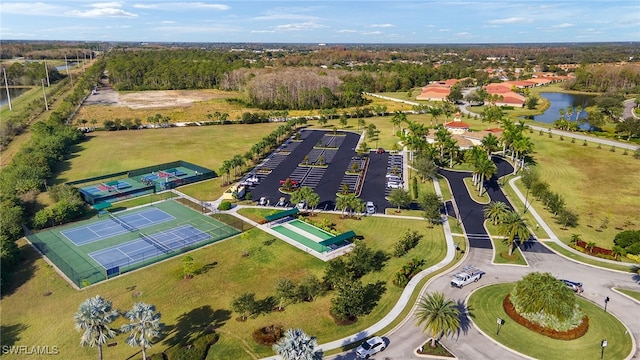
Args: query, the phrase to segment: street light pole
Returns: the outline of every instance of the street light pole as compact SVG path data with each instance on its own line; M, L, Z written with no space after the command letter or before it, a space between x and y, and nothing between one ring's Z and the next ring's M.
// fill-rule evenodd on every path
M524 207L523 214L526 214L528 205L528 199L529 187L527 187L527 191L526 194Z
M611 299L607 296L606 298L605 296L604 303L604 312L607 312L607 305L610 300Z

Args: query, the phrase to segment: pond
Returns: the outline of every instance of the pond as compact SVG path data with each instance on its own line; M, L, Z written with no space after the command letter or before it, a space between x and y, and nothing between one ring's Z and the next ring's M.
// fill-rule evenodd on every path
M583 109L594 104L595 95L556 93L557 92L549 93L540 93L540 95L550 101L550 107L542 114L538 115L525 117L526 119L540 122L551 123L560 118L560 109L564 109L565 113L568 107L574 107L570 120L574 121L587 116L586 111L582 110L580 114L576 113L578 105ZM590 127L585 124L580 127L586 129ZM567 114L565 117L569 119Z
M12 101L13 101L18 97L24 93L31 89L32 88L9 88L9 94ZM0 106L4 106L9 103L8 102L6 88L2 87L1 91L0 92Z

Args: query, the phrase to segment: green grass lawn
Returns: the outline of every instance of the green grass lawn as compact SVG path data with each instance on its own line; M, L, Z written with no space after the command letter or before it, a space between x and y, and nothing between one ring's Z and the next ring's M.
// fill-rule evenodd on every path
M277 322L287 327L301 327L308 333L317 336L321 343L355 333L381 319L394 305L402 290L391 283L392 276L409 258L420 257L427 261L427 266L435 264L443 258L446 252L443 231L438 227L429 229L424 221L365 217L361 220L341 219L339 215L323 214L316 218L327 217L340 231L353 230L372 248L390 251L393 245L406 230L414 229L425 235L419 245L402 258L390 258L382 271L365 276L364 283L381 280L387 282L387 290L371 314L363 316L353 325L336 327L328 313L332 293L313 302L289 305L284 312L274 312L241 322L236 321L237 314L230 312L231 299L244 291L254 292L259 300L274 295L274 285L277 279L284 277L299 280L310 274L323 275L324 263L281 241L269 241L274 237L254 229L248 240L237 237L203 248L190 254L199 265L207 265L207 271L187 281L180 278L182 256L113 279L78 291L74 290L58 276L50 278L43 269L45 263L30 247L22 245L25 259L16 272L15 281L1 301L3 312L2 325L21 329L16 336L21 343L56 344L65 358L84 358L95 356L96 350L83 348L78 345L80 334L73 329L73 314L84 299L98 294L113 301L115 307L121 310L129 309L135 300L154 304L163 315L163 321L167 326L166 337L149 350L150 355L163 350L179 337L193 336L208 323L216 324L221 335L220 346L215 345L208 356L213 359L226 358L261 357L271 355L272 349L254 344L250 332L259 327ZM119 345L105 349L105 358L127 358L138 351L126 345L122 335L113 340ZM247 247L250 252L250 257L241 257ZM54 292L49 296L42 296L48 291ZM121 318L116 325L123 324ZM17 358L7 355L7 359Z
M476 202L480 204L489 204L490 200L490 198L484 189L482 195L480 195L473 184L472 179L473 178L468 177L463 179L464 183L469 194L472 199Z
M625 327L611 314L603 312L600 307L580 297L577 298L577 302L589 318L589 329L585 335L577 339L569 341L552 339L529 330L510 319L503 308L502 302L507 293L514 287L513 283L487 286L479 289L470 296L468 304L472 311L474 323L489 337L512 349L534 358L554 360L553 359L565 360L570 353L570 358L594 359L599 357L601 349L600 342L604 339L608 339L608 345L605 351L605 358L610 359L622 359L627 357L632 350L631 336L627 332ZM496 335L497 328L496 321L497 317L507 320L500 331L499 335Z
M510 258L508 252L508 246L504 243L502 239L498 238L492 238L492 241L495 251L494 263L501 264L524 265L528 265L522 253L517 246L514 250Z
M89 133L86 141L79 144L75 156L59 165L56 181L58 183L138 168L178 160L184 160L217 171L223 162L238 154L243 155L248 149L281 124L275 123L263 124L211 126L137 130L128 130ZM101 166L95 165L98 160Z
M640 302L640 292L634 290L619 288L615 288L615 290L616 290L636 300L636 301Z
M109 211L119 211L139 206L147 205L153 202L155 202L169 199L179 196L171 192L162 192L164 193L151 194L122 201L114 203L113 204L112 208L109 208Z

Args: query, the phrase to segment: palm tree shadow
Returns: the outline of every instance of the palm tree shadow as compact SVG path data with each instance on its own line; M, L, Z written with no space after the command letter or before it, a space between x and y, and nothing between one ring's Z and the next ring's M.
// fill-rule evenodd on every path
M2 339L1 343L3 348L5 347L9 347L16 344L21 339L20 336L21 332L22 332L28 328L28 326L24 324L18 323L19 324L5 325L6 324L0 325L0 334L2 334Z
M457 332L457 337L459 338L461 334L466 335L472 326L472 322L471 320L474 316L472 313L473 309L467 306L464 301L461 299L457 301L456 307L459 311L460 315L459 316L460 326Z
M635 274L632 275L632 279L637 283L640 284L640 266L633 266L631 271Z
M213 332L225 324L231 317L231 311L224 309L214 310L208 305L193 309L187 313L184 313L177 318L176 324L165 326L165 340L162 342L170 346L185 345L202 334L209 332Z

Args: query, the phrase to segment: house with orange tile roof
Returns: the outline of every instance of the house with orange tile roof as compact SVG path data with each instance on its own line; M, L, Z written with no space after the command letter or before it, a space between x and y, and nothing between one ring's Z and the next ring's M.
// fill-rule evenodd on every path
M450 92L451 87L456 84L460 80L456 79L450 79L446 80L438 81L433 82L422 88L421 94L416 97L416 100L439 101L445 101Z
M443 125L451 134L452 139L455 140L457 145L460 149L465 150L481 144L483 139L490 134L492 134L497 137L501 136L503 130L499 128L492 128L480 131L469 131L470 126L461 120L461 115L459 112L454 115L454 120ZM433 144L437 142L436 135L437 129L430 129L425 138L428 143Z

